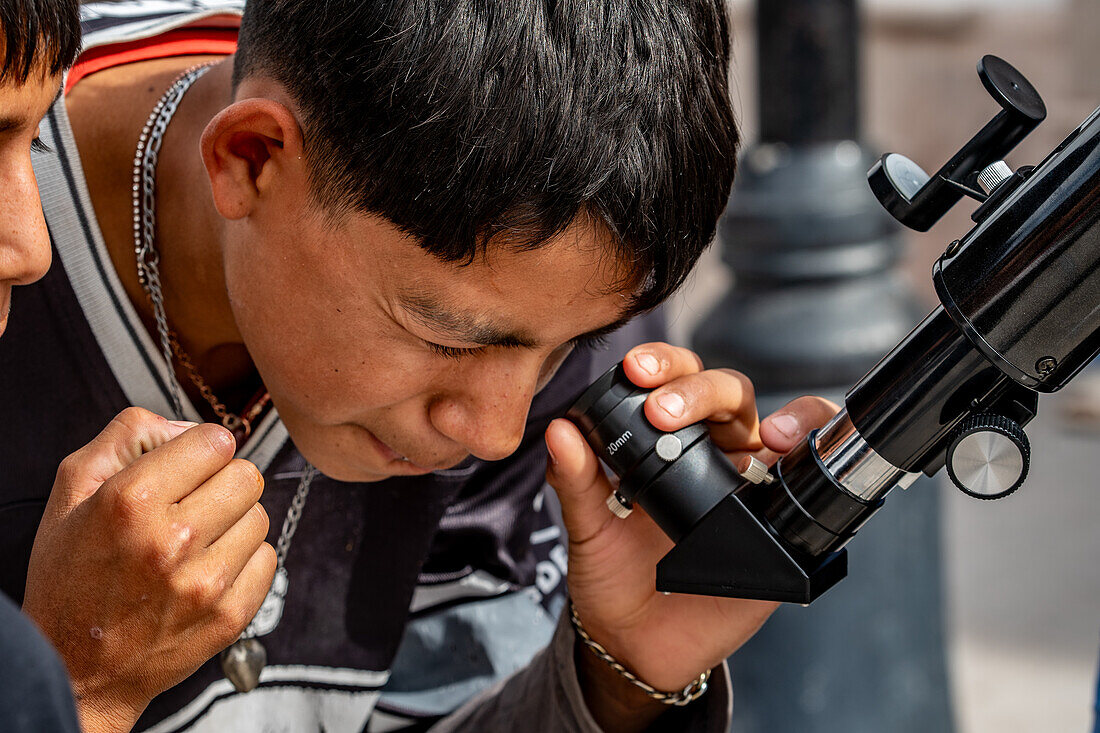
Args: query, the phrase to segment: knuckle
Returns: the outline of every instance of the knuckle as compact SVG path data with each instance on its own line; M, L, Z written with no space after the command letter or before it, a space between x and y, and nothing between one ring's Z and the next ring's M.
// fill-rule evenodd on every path
M277 568L278 558L277 553L273 545L267 542L263 542L257 550L256 555L258 555L263 568L265 577L273 577Z
M145 555L145 564L155 577L162 578L172 578L178 563L178 553L165 544L153 543L146 548Z
M116 416L115 421L129 427L139 427L153 417L153 413L141 407L132 406L124 409Z
M234 459L229 462L226 469L233 480L243 488L251 489L254 500L258 500L262 494L264 486L264 479L262 474L256 466L250 461L242 459Z
M179 564L179 552L167 542L151 542L146 548L144 554L144 561L147 568L155 577L172 579L176 570Z
M826 422L839 412L840 408L837 404L825 398L817 396L806 396L794 401L793 407L800 411L808 414L815 423L822 423Z
M712 402L722 394L722 389L711 373L702 372L687 375L670 383L674 390L682 394L689 404L698 407L709 407Z
M131 520L140 518L144 516L146 506L152 493L151 487L143 481L133 481L135 482L124 483L116 487L114 493L113 509L119 519L126 520L126 524Z
M219 631L219 635L225 638L227 643L231 643L247 626L251 620L250 609L242 603L236 602L226 602L218 605L214 611L214 622Z
M704 366L701 357L692 350L684 347L672 347L676 349L676 354L684 361L686 365L693 365L696 371L704 371Z
M714 370L716 374L719 374L736 382L741 392L744 399L755 399L755 388L750 378L742 372L733 369L725 368Z
M70 483L76 480L82 472L84 460L79 451L71 454L64 458L59 464L56 476L56 482L61 483Z
M113 421L121 433L121 437L125 440L135 439L148 432L150 428L159 423L164 422L163 418L150 411L140 407L128 407L118 414Z
M265 508L259 503L255 503L249 511L248 516L253 526L254 534L260 541L267 536L270 526L270 520Z
M751 379L746 375L740 372L734 372L741 386L742 391L746 397L755 400L755 387Z
M260 543L250 559L246 572L257 574L256 602L258 607L270 588L278 566L278 558L277 553L271 543L265 541Z
M147 503L149 488L143 484L126 484L104 495L105 501L112 525L124 531L131 531L140 529L145 523L148 510Z
M178 594L185 604L194 609L207 609L215 606L224 593L227 587L224 572L209 572L199 574L188 578L180 583Z

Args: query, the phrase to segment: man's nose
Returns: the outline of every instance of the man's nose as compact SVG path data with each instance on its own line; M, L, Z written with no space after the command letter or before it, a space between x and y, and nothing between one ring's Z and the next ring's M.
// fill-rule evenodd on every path
M13 165L5 165L6 170L0 170L0 281L7 285L21 285L33 282L42 277L50 267L51 251L47 229L43 216L35 177L28 158Z
M502 359L502 363L491 364L483 363L480 368L463 368L447 394L437 399L430 408L432 422L436 429L452 440L464 446L469 453L483 460L500 460L512 454L518 448L524 433L528 413L539 371L537 360L530 359L513 361Z

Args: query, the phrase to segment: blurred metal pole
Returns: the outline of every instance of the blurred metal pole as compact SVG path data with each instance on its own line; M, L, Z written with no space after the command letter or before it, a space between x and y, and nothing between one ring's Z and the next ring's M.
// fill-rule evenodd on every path
M871 195L864 175L877 156L861 144L859 117L859 16L856 0L759 0L756 4L761 140L744 152L736 188L721 226L724 259L734 273L735 286L695 332L693 345L708 365L732 366L754 378L764 414L798 393L819 392L837 400L926 313L893 271L903 249L899 228ZM888 499L888 506L850 543L850 577L807 609L785 606L731 661L735 694L733 730L737 733L920 733L953 731L946 674L937 484L926 480Z

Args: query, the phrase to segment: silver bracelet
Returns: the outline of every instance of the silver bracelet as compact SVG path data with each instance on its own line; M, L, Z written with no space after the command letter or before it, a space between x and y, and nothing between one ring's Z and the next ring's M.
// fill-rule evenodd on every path
M579 620L574 603L570 602L570 611L572 624L576 632L586 646L620 675L645 692L648 697L668 705L685 706L702 696L707 691L711 670L708 669L680 691L666 692L658 690L640 679L625 667L598 642L591 638Z

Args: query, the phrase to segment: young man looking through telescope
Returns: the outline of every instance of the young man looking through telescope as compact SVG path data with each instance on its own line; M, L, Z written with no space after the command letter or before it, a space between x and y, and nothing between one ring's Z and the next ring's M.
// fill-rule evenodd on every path
M0 350L2 368L13 375L0 390L3 419L23 427L0 459L22 458L24 480L0 485L3 558L26 557L27 533L58 461L126 403L237 428L241 455L264 471L277 570L273 591L228 664L211 663L152 703L139 725L157 729L363 728L371 714L390 725L430 723L525 662L535 644L550 643L530 664L439 724L440 728L640 730L658 721L681 729L725 730L728 699L723 684L671 714L578 643L564 614L561 585L532 586L552 526L540 499L544 474L560 496L569 537L569 594L588 633L637 676L658 690L679 691L735 650L767 618L771 604L656 594L652 573L668 542L644 515L614 522L603 505L610 488L590 450L570 423L552 421L588 381L588 341L661 302L679 286L712 236L732 181L737 139L727 91L728 28L721 2L528 3L251 2L237 42L238 4L223 2L96 5L86 9L87 48L43 130L56 155L38 160L46 217L61 266L24 294L26 315ZM657 343L636 347L625 358L629 377L654 388L646 413L664 431L708 418L714 440L730 454L783 452L832 413L832 405L806 397L759 424L748 379L727 370L707 370L685 349ZM123 561L116 567L84 566L72 583L59 583L54 603L85 619L102 612L105 575L140 588L140 571ZM40 557L64 578L67 557L115 533L110 523L73 534ZM9 559L3 588L18 594L24 569ZM134 494L121 516L141 515L149 498ZM259 689L240 695L233 686L253 673ZM65 414L64 424L45 433L48 412ZM444 648L431 648L432 628L447 630ZM135 718L141 708L124 700L118 719ZM165 678L154 654L145 660L151 678ZM165 556L163 537L138 539ZM204 595L227 581L215 572ZM241 501L225 491L212 506Z

